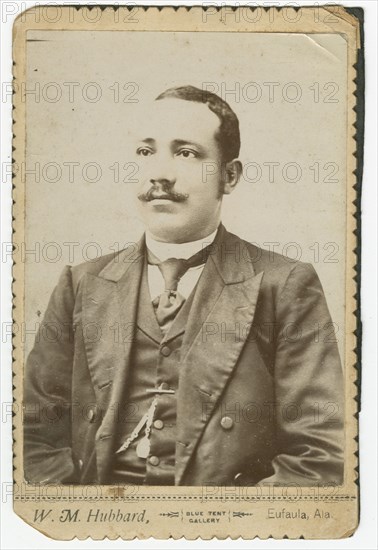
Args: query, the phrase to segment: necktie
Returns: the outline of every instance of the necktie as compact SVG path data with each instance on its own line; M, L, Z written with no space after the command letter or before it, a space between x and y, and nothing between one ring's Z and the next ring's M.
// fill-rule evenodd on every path
M179 282L181 278L190 267L195 267L205 263L212 247L208 246L188 259L184 259L170 258L162 262L155 257L149 250L148 253L148 262L152 265L157 265L162 274L165 284L165 289L163 293L152 301L158 322L163 333L166 334L175 318L186 300L177 292Z

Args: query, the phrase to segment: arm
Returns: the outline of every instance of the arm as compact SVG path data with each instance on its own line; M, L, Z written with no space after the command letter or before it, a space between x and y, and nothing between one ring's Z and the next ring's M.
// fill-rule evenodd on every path
M293 268L279 297L276 313L279 329L276 350L274 378L277 408L276 412L278 453L272 462L274 474L268 478L261 480L258 484L273 483L280 485L295 483L303 486L330 483L341 484L343 477L343 450L344 442L343 419L344 384L337 344L322 287L313 266L306 264L298 264Z
M49 483L63 483L76 482L78 478L78 469L71 451L71 385L73 361L73 345L72 316L74 301L72 286L71 269L67 266L63 272L49 302L45 315L26 365L24 392L24 461L25 479L30 482Z

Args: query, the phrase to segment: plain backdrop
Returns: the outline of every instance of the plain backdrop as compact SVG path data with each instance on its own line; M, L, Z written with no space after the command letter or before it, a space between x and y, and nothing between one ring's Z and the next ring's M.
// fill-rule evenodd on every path
M324 287L334 321L339 328L338 337L341 349L344 318L345 225L346 63L347 47L342 35L329 35L218 33L29 31L27 38L27 80L26 85L27 133L27 156L22 176L26 179L26 237L25 250L26 272L26 324L31 330L40 320L50 294L64 265L78 263L112 251L138 239L143 231L133 200L134 187L130 182L133 176L128 129L142 105L169 87L186 84L215 91L229 103L239 117L242 143L240 157L245 166L245 175L235 192L224 200L223 221L227 229L258 245L314 264ZM32 332L26 342L26 352L34 342Z

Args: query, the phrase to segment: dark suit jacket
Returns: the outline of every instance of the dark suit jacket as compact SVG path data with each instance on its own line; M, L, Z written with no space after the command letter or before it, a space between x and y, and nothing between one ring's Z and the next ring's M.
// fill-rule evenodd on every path
M303 486L327 483L343 483L343 380L336 340L321 285L313 267L258 248L221 228L214 249L207 262L197 287L182 345L177 403L177 435L175 481L177 485L295 483ZM116 424L122 414L122 394L131 368L130 355L144 248L143 238L138 246L129 247L119 254L101 257L98 261L65 268L49 302L42 326L26 366L24 413L25 431L24 460L26 480L45 483L110 483Z

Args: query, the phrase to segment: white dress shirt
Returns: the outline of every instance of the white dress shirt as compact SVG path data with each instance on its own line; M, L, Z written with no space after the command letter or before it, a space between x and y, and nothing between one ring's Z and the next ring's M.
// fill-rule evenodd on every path
M164 261L170 258L185 259L189 258L213 242L218 231L218 227L214 232L202 239L190 242L180 243L169 243L157 241L153 239L150 233L146 230L146 246L160 261ZM197 283L204 267L204 264L195 267L189 268L179 281L178 291L186 300ZM148 281L151 298L152 301L163 293L165 289L164 279L158 266L148 264Z

